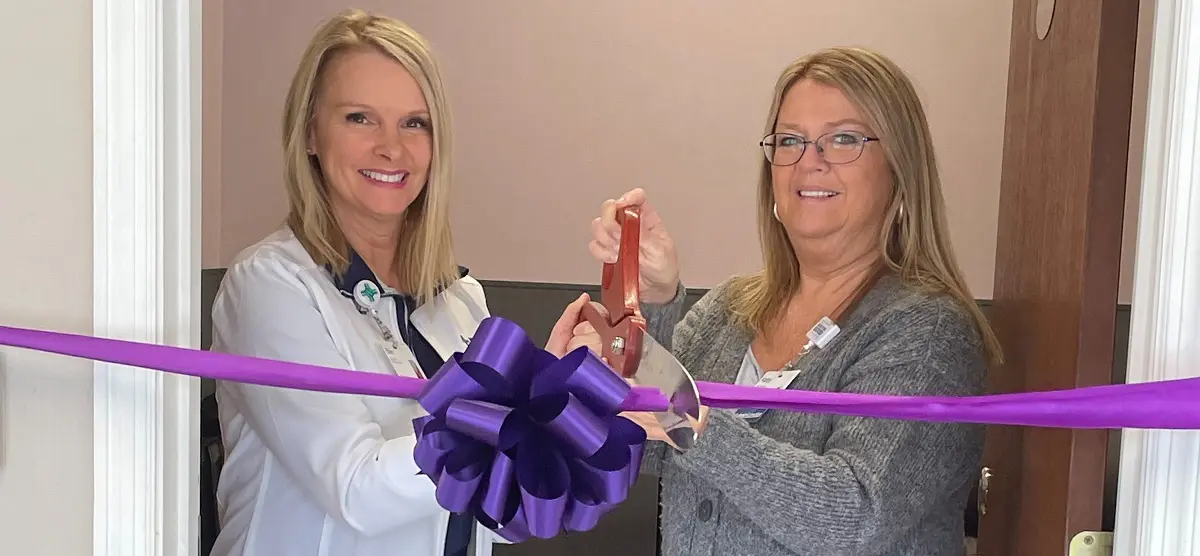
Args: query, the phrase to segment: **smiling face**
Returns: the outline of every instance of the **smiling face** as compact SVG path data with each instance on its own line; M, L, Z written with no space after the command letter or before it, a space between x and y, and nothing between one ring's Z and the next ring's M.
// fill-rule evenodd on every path
M810 80L795 82L783 97L774 132L794 135L812 142L825 135L827 157L835 161L845 157L832 151L855 152L854 142L860 142L861 156L851 162L832 164L822 158L817 146L810 142L797 163L785 166L772 166L772 187L778 215L797 251L865 252L877 248L885 210L892 196L892 180L884 152L878 141L861 142L862 137L877 137L857 108L839 89Z
M378 50L364 48L341 52L328 62L321 80L308 142L309 151L319 162L334 213L341 219L352 218L365 224L370 222L393 227L399 224L405 211L420 194L426 183L432 159L432 130L428 105L417 81L402 64Z

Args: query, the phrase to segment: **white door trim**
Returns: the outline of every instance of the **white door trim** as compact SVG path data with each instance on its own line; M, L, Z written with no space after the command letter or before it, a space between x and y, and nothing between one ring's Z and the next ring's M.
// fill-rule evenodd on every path
M200 209L200 106L201 0L93 0L94 335L188 347L199 347ZM198 553L198 379L95 362L94 403L94 556L190 556Z
M1200 159L1200 7L1192 0L1157 0L1154 26L1133 297L1127 383L1200 377ZM1200 431L1161 431L1127 430L1123 433L1113 556L1200 556L1200 437Z

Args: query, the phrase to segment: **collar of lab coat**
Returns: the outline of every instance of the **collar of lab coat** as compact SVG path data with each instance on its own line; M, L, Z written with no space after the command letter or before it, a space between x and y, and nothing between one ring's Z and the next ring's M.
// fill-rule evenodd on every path
M427 305L413 308L411 316L413 324L444 360L448 359L453 353L464 349L471 339L461 332L466 329L474 330L478 319L471 307L462 306L465 299L447 295L448 291L469 275L469 268L459 265L459 281L441 285L435 292L434 302L441 310L433 310ZM333 273L331 265L325 266L342 295L352 301L355 289L360 282L368 281L385 297L397 297L399 302L414 307L413 297L383 285L361 256L351 247L348 267L342 274Z
M325 265L326 270L332 275L335 284L344 296L353 297L353 290L358 283L364 280L371 282L378 290L386 295L409 297L396 291L384 287L375 274L369 267L365 261L355 250L350 248L350 261L345 272L338 274L333 272L331 265ZM459 265L459 279L469 276L469 268ZM441 295L451 284L443 284L436 290L435 295Z

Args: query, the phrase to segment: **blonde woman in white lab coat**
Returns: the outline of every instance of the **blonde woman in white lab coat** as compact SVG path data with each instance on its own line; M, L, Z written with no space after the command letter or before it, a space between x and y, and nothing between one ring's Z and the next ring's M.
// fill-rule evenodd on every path
M489 315L482 287L455 260L449 235L450 131L443 83L426 41L401 22L348 9L319 28L301 59L287 96L284 119L285 185L291 208L285 226L239 254L225 276L213 307L214 350L368 372L430 377L452 353L463 350L481 320ZM219 383L217 393L226 457L217 492L221 529L212 556L468 556L468 544L474 545L473 556L490 556L492 543L505 541L467 516L451 515L436 503L433 484L415 465L412 419L424 413L415 401ZM576 347L571 333L586 295L566 309L546 348L559 355Z

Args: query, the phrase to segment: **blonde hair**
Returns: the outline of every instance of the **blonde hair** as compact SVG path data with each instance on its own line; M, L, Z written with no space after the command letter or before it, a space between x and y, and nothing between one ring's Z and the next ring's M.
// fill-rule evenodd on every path
M812 53L793 62L779 75L764 134L773 133L783 98L792 85L806 78L839 89L861 110L881 142L893 178L894 192L879 239L884 264L908 286L930 293L944 293L953 297L971 314L991 365L1003 362L1000 344L964 280L950 242L946 213L931 135L921 102L911 81L897 65L882 55L863 48L837 47ZM774 202L771 167L764 157L760 169L757 216L764 267L759 273L733 279L732 307L735 321L760 333L767 329L799 286L800 267L783 225L773 215Z
M318 163L307 151L307 140L314 117L317 97L330 61L338 54L358 49L374 49L397 60L416 79L429 107L432 130L432 159L427 180L421 193L405 211L402 235L396 258L402 287L422 302L432 299L439 289L461 277L453 253L449 213L451 174L451 124L442 79L429 45L423 37L402 22L356 9L348 9L334 16L319 28L308 45L295 72L285 103L282 132L285 166L285 184L289 202L288 225L317 264L331 266L338 275L348 269L350 247L331 210L328 189Z

